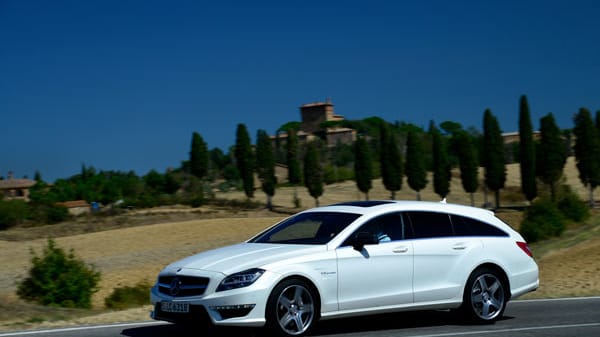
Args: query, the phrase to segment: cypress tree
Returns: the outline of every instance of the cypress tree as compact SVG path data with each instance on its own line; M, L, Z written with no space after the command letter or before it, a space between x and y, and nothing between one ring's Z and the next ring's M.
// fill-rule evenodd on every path
M302 174L300 164L298 157L298 138L294 129L288 129L288 134L286 146L286 159L288 171L288 179L289 183L293 185L294 189L293 201L297 208L300 206L300 200L297 193L297 185L301 183L302 179Z
M484 176L485 184L490 190L495 191L496 208L500 208L500 189L504 187L506 179L506 173L504 149L502 134L499 124L496 118L492 113L490 109L486 109L484 113L484 120L483 127L484 131L483 140L483 152L482 163L485 169Z
M479 184L478 179L478 166L476 152L477 151L471 137L464 131L456 134L457 139L456 139L458 151L459 162L461 181L464 191L470 194L471 205L474 206L474 193L477 189Z
M540 127L541 136L537 160L537 170L539 178L550 188L552 201L556 201L556 185L562 176L564 166L566 162L566 153L560 130L556 124L553 114L549 114L541 118L540 122L541 128Z
M190 154L190 173L196 177L202 180L206 176L208 172L209 154L208 150L207 145L200 134L193 131Z
M239 172L242 179L244 191L247 197L248 198L252 198L254 193L254 157L249 134L245 125L243 124L238 124L236 132L236 139L235 152L236 164Z
M403 172L402 159L396 140L387 123L381 125L380 136L381 137L380 144L381 144L380 155L381 171L383 183L386 189L391 192L391 200L395 199L395 192L401 189Z
M258 176L261 182L262 191L267 195L267 208L272 211L272 198L275 193L276 180L275 173L275 157L271 140L266 131L262 130L258 130L257 134L256 157L257 166L256 167Z
M369 200L369 191L372 187L372 174L373 170L372 163L372 158L369 147L368 143L364 137L359 137L355 143L355 163L354 161L355 178L358 189L365 194L366 200Z
M431 120L430 125L429 132L432 138L433 169L434 191L443 199L448 195L449 191L451 175L450 166L448 160L448 154L445 142L440 132Z
M535 170L535 145L533 137L533 130L527 98L524 94L520 99L519 116L519 154L520 162L521 184L521 189L527 200L532 201L537 195L537 188Z
M407 178L407 182L411 189L415 190L417 195L417 200L421 200L420 191L426 187L428 182L427 179L427 171L425 167L425 161L423 145L420 135L414 130L409 130L407 135L406 148L406 154L405 171Z
M312 141L308 144L304 160L304 182L310 194L315 200L316 207L320 205L318 199L323 193L323 174L319 150L317 141Z
M287 139L286 148L286 156L288 171L288 182L294 186L301 183L302 177L300 166L300 163L298 159L298 138L294 130L289 130Z
M590 111L585 108L580 108L578 113L573 117L574 125L573 132L575 136L575 143L574 150L580 181L588 188L589 194L589 199L590 207L594 207L594 190L600 183L600 138L599 133L592 119Z

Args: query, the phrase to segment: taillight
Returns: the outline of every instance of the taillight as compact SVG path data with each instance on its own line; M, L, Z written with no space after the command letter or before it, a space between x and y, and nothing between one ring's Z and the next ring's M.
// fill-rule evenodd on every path
M516 242L516 243L521 250L525 252L528 256L533 257L533 253L532 252L528 246L529 245L525 242Z

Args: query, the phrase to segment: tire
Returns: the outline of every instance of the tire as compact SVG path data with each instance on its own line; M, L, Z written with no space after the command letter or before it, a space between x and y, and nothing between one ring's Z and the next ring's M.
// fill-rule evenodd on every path
M319 298L317 293L309 283L299 279L287 279L278 284L274 289L268 299L266 312L267 328L277 335L287 337L295 337L302 336L312 329L318 320L320 311Z
M501 318L505 310L508 297L506 290L506 283L503 278L497 271L487 268L482 268L473 272L466 283L463 300L462 310L464 315L469 321L477 323L492 323Z

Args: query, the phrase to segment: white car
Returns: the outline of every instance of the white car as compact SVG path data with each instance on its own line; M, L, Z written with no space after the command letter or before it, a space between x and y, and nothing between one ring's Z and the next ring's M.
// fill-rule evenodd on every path
M311 209L289 217L246 242L201 253L171 264L161 271L151 293L153 319L173 322L239 326L266 326L282 336L297 336L305 334L321 319L422 309L460 309L471 321L492 322L502 316L508 301L539 287L538 268L523 237L488 210L444 203L381 200L349 202Z

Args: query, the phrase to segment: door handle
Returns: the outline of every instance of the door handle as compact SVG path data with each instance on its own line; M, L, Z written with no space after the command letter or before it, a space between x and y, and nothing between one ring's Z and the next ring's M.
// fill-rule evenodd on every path
M408 252L408 247L404 246L400 246L402 247L397 247L393 249L393 252L396 253L404 253Z
M458 243L452 246L453 251L454 250L463 250L467 248L467 246L463 243Z

